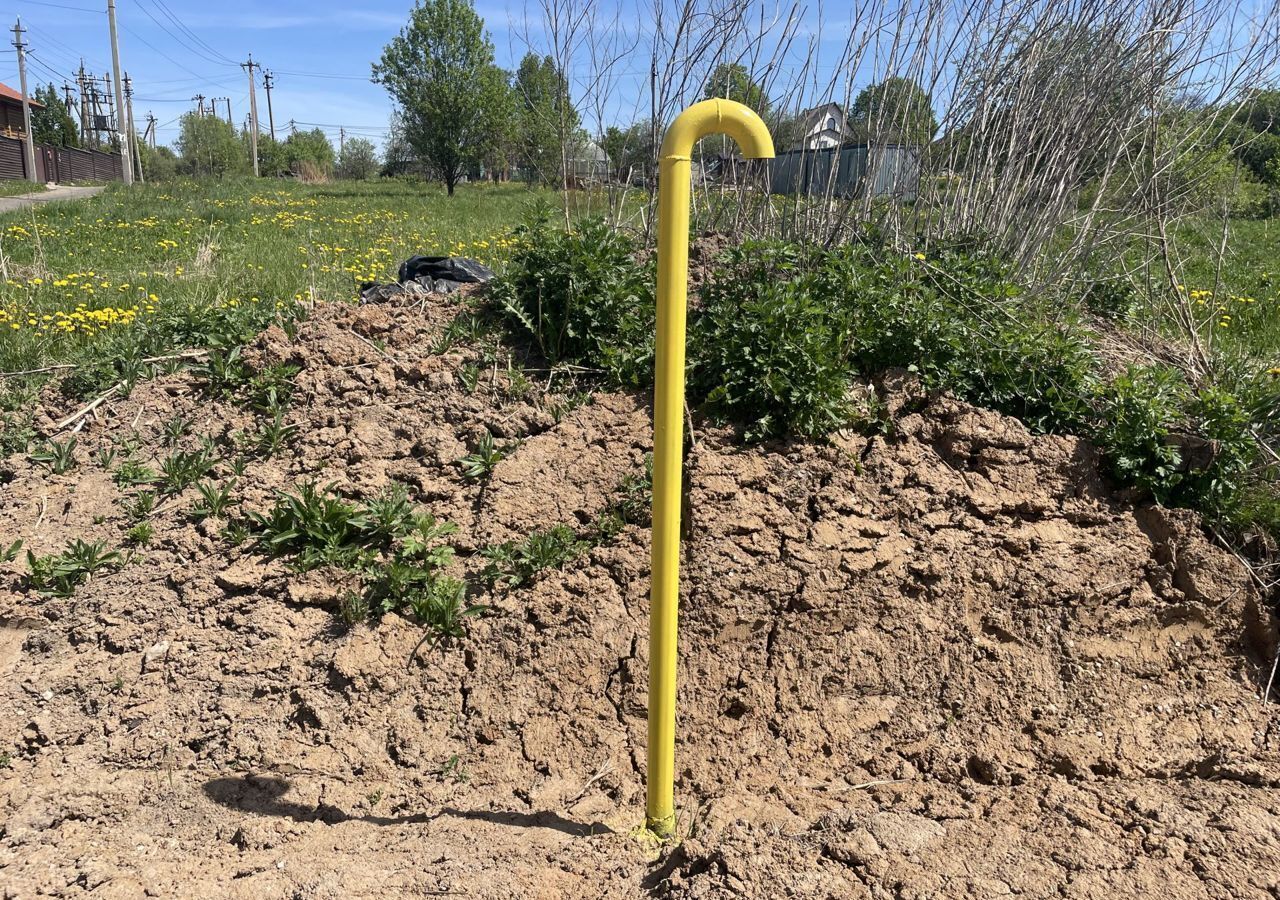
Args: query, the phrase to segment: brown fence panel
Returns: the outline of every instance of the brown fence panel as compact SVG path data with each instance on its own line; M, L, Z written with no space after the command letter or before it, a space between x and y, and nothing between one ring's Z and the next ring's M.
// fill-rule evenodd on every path
M21 141L0 136L0 178L11 179L25 179L25 170L23 148Z
M37 144L35 148L36 172L41 181L67 182L72 181L101 181L122 180L123 172L120 155L97 151ZM0 179L22 179L26 177L25 154L22 140L0 136Z

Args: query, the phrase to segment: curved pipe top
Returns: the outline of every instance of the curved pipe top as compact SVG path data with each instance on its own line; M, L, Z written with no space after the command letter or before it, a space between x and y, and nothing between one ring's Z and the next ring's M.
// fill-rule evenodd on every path
M701 138L712 134L723 133L733 138L747 159L770 159L775 157L774 144L766 126L758 114L745 105L735 101L724 99L710 99L693 105L680 114L666 131L660 154L662 160L686 160L691 158L693 146Z

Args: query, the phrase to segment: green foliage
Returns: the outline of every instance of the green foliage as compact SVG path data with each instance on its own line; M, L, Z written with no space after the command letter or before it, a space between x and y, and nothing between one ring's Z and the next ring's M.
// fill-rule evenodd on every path
M744 422L749 441L789 433L816 438L844 425L850 419L849 392L851 323L848 311L823 292L813 270L811 254L795 245L749 244L730 253L725 274L703 286L701 311L696 320L692 342L695 361L691 381L694 394L716 411Z
M67 545L63 553L40 557L28 551L27 560L30 571L29 582L31 588L41 593L64 597L71 596L76 587L88 580L92 575L102 570L119 568L125 562L119 551L106 551L106 541L86 542L78 538Z
M298 131L291 133L282 146L284 162L288 170L296 174L304 172L308 167L317 174L326 176L333 173L335 164L335 154L331 143L322 129L316 128L309 131Z
M201 115L196 112L188 112L181 117L179 136L175 144L179 153L179 170L185 175L221 177L240 174L251 171L250 161L244 152L240 139L232 125L214 115Z
M379 162L374 144L366 138L346 138L336 164L336 173L339 178L351 180L366 180L374 177L378 174Z
M930 95L914 80L897 76L889 76L881 82L870 85L859 93L850 110L850 125L862 140L899 140L922 144L929 144L937 128Z
M489 547L481 551L487 562L483 575L488 584L515 587L532 582L540 572L550 569L559 569L586 550L591 544L583 540L567 525L558 525L551 528L533 531L521 542L507 542Z
M612 384L638 387L652 380L655 305L652 268L635 263L636 247L626 235L596 219L578 224L571 233L549 226L544 216L516 229L519 245L504 276L495 282L491 293L500 312L514 329L528 333L551 364L572 361L600 370Z
M570 100L568 81L550 56L540 57L531 51L523 57L515 74L513 88L518 119L517 128L518 164L543 182L559 182L563 170L562 149L579 127L580 119Z
M32 134L36 142L69 147L79 147L79 127L71 115L54 85L50 83L42 87L36 87L33 99L43 105L31 107L31 122Z
M126 501L123 505L124 512L129 520L133 522L139 522L149 517L155 510L157 499L156 494L151 491L141 491L130 501Z
M191 508L191 515L198 520L210 517L222 517L232 502L233 482L228 482L220 486L207 482L197 482L196 487L201 499Z
M154 183L175 180L178 176L180 161L172 149L165 145L159 145L153 148L143 141L138 147L138 155L146 181Z
M511 448L497 445L491 433L486 431L484 435L480 438L474 451L459 460L459 464L465 477L470 480L489 480L498 462L504 458Z
M451 196L461 175L482 162L503 129L502 114L508 108L510 92L505 75L495 64L493 44L469 0L418 0L411 12L409 24L385 47L380 61L373 66L373 79L385 85L398 109L404 135L416 154L436 170Z
M441 572L453 559L453 549L441 542L457 530L453 523L443 522L413 507L400 485L362 504L345 501L328 489L307 481L299 485L296 493L278 492L275 504L265 513L249 513L247 524L262 548L274 555L293 554L296 567L303 571L327 565L346 570L357 576L362 590L339 596L339 613L348 624L366 619L371 611L407 611L424 624L437 643L463 634L462 620L478 613L481 608L465 606L465 585Z
M10 563L17 559L17 557L23 545L23 541L19 539L14 541L6 547L0 548L0 563Z
M152 469L131 456L125 459L113 475L113 479L117 486L123 488L132 486L152 483L158 480L158 474Z
M1280 493L1276 489L1276 472L1263 470L1259 440L1274 440L1275 435L1266 433L1268 414L1273 415L1280 392L1260 381L1235 392L1221 386L1207 386L1194 391L1176 370L1157 366L1128 369L1103 390L1100 422L1094 437L1114 475L1122 483L1138 485L1163 504L1197 509L1212 523L1241 531L1257 524L1273 530L1280 526Z
M125 539L130 543L137 545L149 545L154 538L155 530L153 525L149 522L144 521L131 526L125 533Z
M703 92L703 99L725 98L742 103L763 116L767 114L769 109L769 102L762 85L753 79L748 68L740 63L721 63L712 71L705 84Z
M624 129L609 125L602 137L601 146L607 156L613 176L626 181L637 176L647 176L653 168L656 152L653 142L653 130L649 121L639 121Z
M1171 369L1152 367L1144 369L1131 368L1110 383L1103 395L1102 422L1096 436L1114 476L1123 483L1134 484L1150 492L1161 502L1167 502L1182 477L1181 468L1182 454L1170 436L1179 423L1179 412L1189 391L1180 374Z
M160 480L163 492L169 494L177 494L204 476L218 460L212 446L207 444L195 451L179 450L161 461Z
M64 474L76 466L74 451L77 443L76 438L72 437L63 442L50 441L40 449L30 455L31 461L45 467L54 474Z

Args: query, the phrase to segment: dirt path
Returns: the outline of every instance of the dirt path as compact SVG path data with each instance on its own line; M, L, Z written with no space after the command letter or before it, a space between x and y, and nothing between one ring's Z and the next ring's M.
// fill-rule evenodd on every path
M1018 422L943 398L913 398L892 435L742 449L727 431L702 424L688 462L689 514L682 607L677 781L681 843L659 849L632 836L642 817L647 656L647 530L637 526L527 587L476 596L495 608L460 646L408 661L421 629L398 616L344 630L334 616L338 586L226 542L221 523L187 516L195 491L156 517L156 539L121 571L95 578L66 600L27 592L18 562L0 568L0 886L4 896L204 897L735 898L1269 898L1280 896L1280 706L1259 696L1277 642L1273 621L1235 560L1208 543L1191 514L1135 504L1108 491L1090 446L1073 438L1032 436ZM429 353L450 309L320 308L292 340L273 329L246 356L297 365L296 442L279 459L253 461L237 484L244 509L263 510L273 491L313 477L361 498L397 481L434 514L455 521L462 570L472 550L558 523L584 526L614 500L622 476L640 472L651 419L644 397L616 394L561 408L515 384L473 350ZM245 410L206 399L189 375L143 383L81 432L77 469L58 477L17 458L0 463L0 535L20 537L38 554L60 550L70 538L122 540L121 494L94 455L134 432L142 446L160 446L165 425L181 415L223 446L253 422ZM516 446L484 487L462 479L457 462L485 429ZM900 406L910 387L884 384L885 402Z
M0 214L11 212L44 203L85 199L98 195L105 190L105 186L85 186L59 185L45 191L9 197L0 197Z

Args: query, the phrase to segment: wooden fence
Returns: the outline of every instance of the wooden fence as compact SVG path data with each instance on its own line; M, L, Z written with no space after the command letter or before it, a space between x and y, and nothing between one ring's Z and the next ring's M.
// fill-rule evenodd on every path
M123 180L122 160L119 154L41 144L35 144L36 175L40 182L74 182ZM0 136L0 179L27 179L24 148L22 140Z

